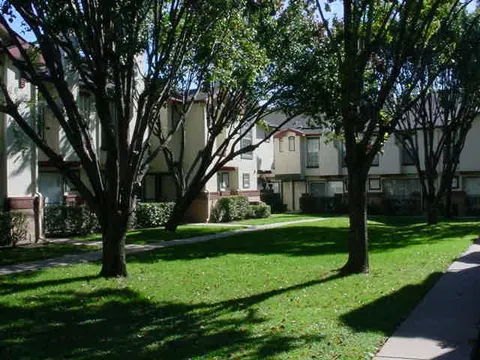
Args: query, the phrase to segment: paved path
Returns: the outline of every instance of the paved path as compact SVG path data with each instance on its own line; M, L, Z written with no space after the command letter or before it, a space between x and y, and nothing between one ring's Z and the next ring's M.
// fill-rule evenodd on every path
M472 349L472 342L476 340L478 333L478 325L480 318L480 245L474 244L456 261L452 264L423 300L389 339L373 360L469 360Z
M202 242L230 237L239 234L277 228L289 225L322 221L328 220L331 218L313 218L272 224L249 226L238 229L225 232L194 237L183 239L179 239L142 245L136 244L126 244L126 250L127 254L149 251L161 248ZM16 264L0 267L0 275L6 275L28 271L33 271L51 267L64 266L75 264L101 260L102 254L101 250L96 251L67 255L58 258L42 260ZM84 245L101 246L101 241L76 240L66 239L57 239L52 241L55 243L67 243L77 245ZM219 224L216 226L223 226L223 224Z

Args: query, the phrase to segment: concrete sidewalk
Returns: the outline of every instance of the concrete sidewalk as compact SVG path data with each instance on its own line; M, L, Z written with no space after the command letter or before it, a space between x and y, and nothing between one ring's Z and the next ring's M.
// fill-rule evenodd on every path
M225 232L194 237L183 239L179 239L142 245L134 244L126 244L126 253L130 254L149 251L161 248L197 243L230 237L239 234L277 228L289 225L324 221L332 218L313 218L279 223L251 226ZM96 251L67 255L58 258L41 260L4 266L0 268L0 276L7 275L29 271L34 271L52 267L64 266L101 260L102 256L102 250ZM102 246L101 241L76 240L64 239L58 239L51 242L64 244L67 243L77 245L91 245Z
M373 360L466 360L470 359L473 343L478 337L478 325L480 318L480 244L474 244L456 261L450 266L446 272L404 322L388 340Z

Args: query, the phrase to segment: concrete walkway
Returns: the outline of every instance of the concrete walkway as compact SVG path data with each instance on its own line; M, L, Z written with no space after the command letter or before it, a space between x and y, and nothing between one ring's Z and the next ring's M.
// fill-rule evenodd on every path
M331 218L313 218L286 222L261 225L249 226L225 232L194 237L183 239L179 239L142 245L136 244L126 244L126 253L131 254L149 251L161 248L183 245L202 242L225 238L245 233L277 228L289 225L316 222L328 220ZM102 256L102 250L87 252L77 254L65 255L58 258L42 260L16 264L0 267L0 276L7 275L29 271L33 271L51 267L65 266L101 260ZM50 242L55 243L65 243L77 245L83 245L102 246L101 241L76 240L66 239L57 239ZM216 226L223 226L223 224L219 224ZM238 227L243 225L235 225Z
M473 343L478 337L478 325L480 318L480 244L474 244L456 261L447 270L422 301L383 346L373 360L465 360L470 359Z

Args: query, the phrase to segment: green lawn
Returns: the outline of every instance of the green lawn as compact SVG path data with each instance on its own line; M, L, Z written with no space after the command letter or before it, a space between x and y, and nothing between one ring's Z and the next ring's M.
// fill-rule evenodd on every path
M144 244L177 239L183 239L192 237L201 236L244 228L245 227L240 225L237 227L219 225L218 226L186 225L180 225L175 233L167 231L162 228L143 229L128 231L126 243ZM86 236L73 238L76 240L82 240L101 241L101 236L99 233Z
M34 247L30 246L21 246L14 248L0 248L0 266L45 259L53 258L68 254L92 251L98 250L100 247L83 245L79 246L68 244L55 244L52 243L44 245L39 245Z
M368 359L407 315L439 277L442 271L478 236L478 222L452 222L430 227L417 223L379 218L370 223L371 253L371 274L340 277L336 271L346 260L347 219L341 218L239 235L231 238L193 245L168 248L129 257L130 278L108 280L97 278L99 264L86 264L0 278L0 359L299 359Z
M284 213L280 214L272 214L269 218L255 219L251 219L234 222L231 224L252 225L261 225L286 222L301 220L317 218L331 217L335 215L316 215L306 214L298 213L300 214L290 213Z

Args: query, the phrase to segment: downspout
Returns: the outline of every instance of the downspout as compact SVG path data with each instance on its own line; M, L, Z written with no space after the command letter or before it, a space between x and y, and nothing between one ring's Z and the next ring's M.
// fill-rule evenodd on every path
M32 187L33 203L34 229L34 239L35 243L38 243L40 239L43 239L43 197L39 190L38 156L38 147L31 141L31 174L33 189ZM38 92L36 88L33 84L30 84L31 88L31 97L34 101L32 121L32 126L37 132L39 131L37 119L39 112Z
M293 211L297 210L295 208L295 182L296 181L292 180L292 211Z

